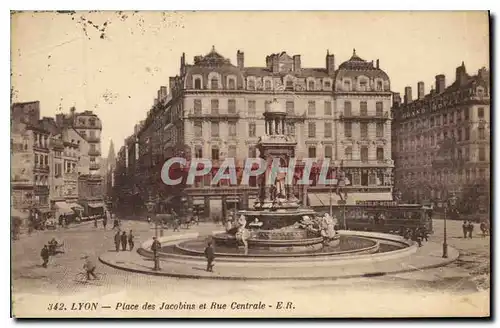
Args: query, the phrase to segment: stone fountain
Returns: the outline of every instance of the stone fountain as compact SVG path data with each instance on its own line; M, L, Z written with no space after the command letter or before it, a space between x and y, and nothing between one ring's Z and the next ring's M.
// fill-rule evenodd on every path
M267 170L258 179L259 195L253 209L239 211L234 219L226 222L226 232L213 235L215 245L223 246L242 247L247 252L249 248L264 251L268 250L273 253L278 252L304 252L321 249L325 246L333 247L339 244L340 240L334 228L336 223L334 219L327 214L323 216L318 215L313 209L301 207L298 200L293 192L293 186L287 182L285 176L273 172L273 160L279 160L280 168L287 168L291 159L295 157L295 148L297 143L293 137L285 134L285 120L287 113L275 98L264 114L265 120L265 135L259 138L257 146L261 157L267 164Z

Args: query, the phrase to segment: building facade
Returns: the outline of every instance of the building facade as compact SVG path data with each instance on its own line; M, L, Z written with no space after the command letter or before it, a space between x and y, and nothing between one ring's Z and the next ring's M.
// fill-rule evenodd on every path
M216 168L226 158L233 157L240 166L246 158L259 156L256 146L259 137L265 134L264 113L274 100L287 111L286 132L297 140L296 158L299 162L305 158L329 161L331 169L342 166L351 183L347 188L350 192L349 202L354 203L358 200L392 200L391 120L390 109L392 96L389 77L376 63L363 60L353 52L353 56L336 68L334 55L327 52L324 67L316 68L302 67L300 54L291 56L284 52L268 55L265 60L266 65L261 67L245 67L243 52L238 50L236 66L213 49L206 56L195 56L193 64L186 63L185 54L181 58L179 75L170 78L170 94L161 91L138 134L138 176L152 174L154 180L141 178L140 181L159 182L158 165L162 165L165 159L175 155L190 158L210 158ZM188 202L205 204L206 210L219 208L224 212L224 205L229 198L237 198L242 203L250 203L245 198L255 198L257 194L256 186L209 185L210 179L204 179L187 188ZM316 173L308 202L313 206L328 206L330 186L318 186ZM161 186L156 197L165 199L165 187ZM334 195L334 205L339 199Z
M490 74L486 68L482 68L474 75L467 74L464 62L456 70L455 80L447 87L444 75L436 75L435 80L435 87L426 95L423 81L418 83L417 99L413 99L411 87L406 86L403 103L399 94L395 95L393 109L394 122L393 127L393 157L396 162L395 176L397 189L401 191L404 199L413 202L421 202L442 200L447 198L452 191L463 196L471 193L470 188L479 186L481 190L489 189L490 163Z

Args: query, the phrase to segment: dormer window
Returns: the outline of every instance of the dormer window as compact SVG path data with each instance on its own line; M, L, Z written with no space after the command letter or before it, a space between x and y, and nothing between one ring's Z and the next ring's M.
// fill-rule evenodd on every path
M194 81L194 89L199 90L201 89L201 79L199 78L195 78Z
M377 81L376 86L377 91L383 91L383 85L382 81Z
M84 118L80 118L79 120L79 124L84 125L86 124L86 120Z
M325 81L324 84L324 88L326 89L330 89L331 87L331 82L329 81Z
M228 81L228 89L233 90L237 89L236 88L236 84L234 79L233 78L229 78Z
M313 91L315 87L315 85L314 81L309 81L308 84L308 90Z
M344 83L344 91L350 91L351 89L351 81L347 80L345 80Z
M293 91L294 87L293 82L292 80L288 80L286 83L286 87L285 90L289 91Z
M251 80L248 80L248 89L251 90L255 90L255 81L253 79L249 79Z
M361 79L363 80L360 80L359 85L361 91L366 91L367 89L368 84L366 80L365 79Z
M265 80L265 90L271 90L272 88L271 81L269 80Z
M93 118L92 117L89 121L90 126L95 126L96 124L96 120Z
M210 83L211 89L215 90L218 89L219 85L218 85L219 83L217 82L219 82L217 78L212 78L210 81Z
M476 90L477 95L480 97L484 96L484 89L482 87L478 87Z

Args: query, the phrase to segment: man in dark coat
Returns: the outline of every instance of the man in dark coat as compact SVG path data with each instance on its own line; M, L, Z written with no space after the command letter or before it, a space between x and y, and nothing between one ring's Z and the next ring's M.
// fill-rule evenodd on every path
M157 239L156 237L153 237L153 242L151 246L151 249L153 252L154 257L156 258L157 254L161 249L161 244Z
M469 221L468 226L468 230L467 228L469 237L470 238L472 239L473 237L472 238L474 227L474 225L472 221Z
M115 235L114 237L114 241L116 250L116 252L119 252L120 243L121 239L120 235L120 231L118 230Z
M133 249L135 244L134 243L134 234L133 236L132 231L131 229L128 236L129 250L132 251Z
M103 218L102 225L103 223L103 229L106 230L107 220L107 216L106 214Z
M463 220L465 221L463 222L462 227L464 238L468 238L467 237L468 228L467 221Z
M214 262L213 264L215 257L215 252L211 241L209 241L207 246L204 251L205 256L207 260L207 266L206 271L211 272L213 272Z
M44 246L41 251L41 254L40 254L43 261L42 267L47 268L47 266L49 259L49 249L47 245L44 245Z
M127 235L125 231L123 231L121 237L122 251L126 251L128 238L127 239Z

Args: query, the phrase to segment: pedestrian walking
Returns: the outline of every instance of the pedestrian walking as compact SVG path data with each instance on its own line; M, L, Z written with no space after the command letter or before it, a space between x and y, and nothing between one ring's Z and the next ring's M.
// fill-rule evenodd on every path
M467 238L468 226L467 222L465 219L462 225L462 227L464 239Z
M207 260L207 264L206 271L209 272L213 272L214 262L215 256L215 252L211 241L209 241L206 248L205 247L204 253Z
M44 245L44 247L42 249L40 254L43 261L42 267L47 268L47 266L49 259L49 250L48 245Z
M121 236L122 251L126 251L128 238L127 239L127 235L125 231L124 230Z
M134 236L132 232L132 230L130 230L129 233L128 237L129 249L131 252L134 248Z
M95 279L94 280L98 279L94 272L96 268L96 266L93 261L92 261L87 255L82 258L85 260L83 267L86 273L87 279L88 280L90 280L90 276L91 276Z
M151 224L151 217L149 216L147 216L147 221L150 226Z
M157 239L156 237L153 237L153 242L151 246L151 250L153 251L153 257L155 261L155 269L156 267L156 262L158 259L158 253L161 249L161 244Z
M471 238L472 240L473 236L472 238L474 227L474 225L472 221L469 221L468 228L468 230L469 238Z
M116 252L119 252L120 243L121 239L120 235L120 231L118 230L114 236L114 240Z
M95 216L94 219L94 227L97 228L98 227L98 223L97 216Z
M112 230L113 229L117 228L119 231L119 223L117 218L116 217L113 221L113 226Z
M107 220L107 215L105 215L102 222L103 225L103 229L106 230Z

